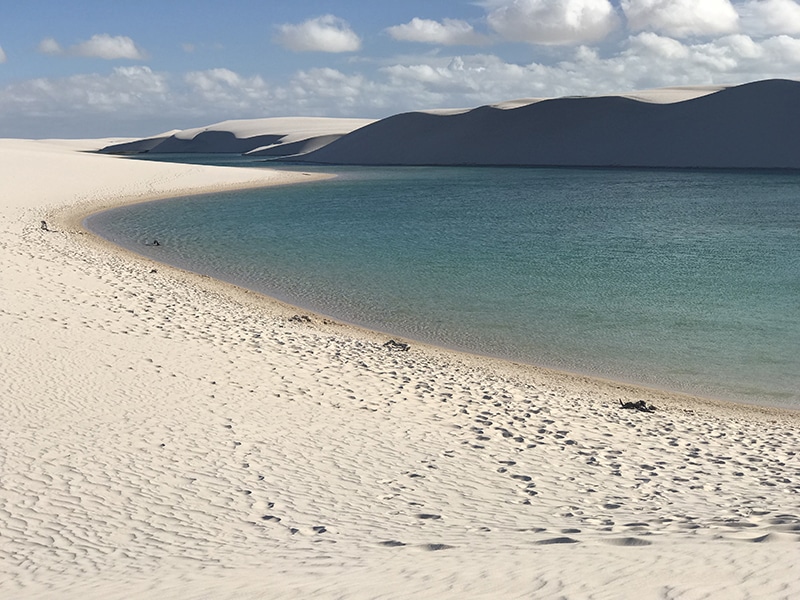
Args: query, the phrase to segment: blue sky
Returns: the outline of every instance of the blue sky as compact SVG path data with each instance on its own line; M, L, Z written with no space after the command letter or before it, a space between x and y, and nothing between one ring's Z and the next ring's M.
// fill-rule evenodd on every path
M674 85L733 84L774 77L800 79L800 3L796 0L485 0L481 1L273 0L136 0L4 0L0 12L0 137L63 137L146 136L169 129L199 126L225 119L304 115L377 118L414 109L475 106L517 98L611 93Z

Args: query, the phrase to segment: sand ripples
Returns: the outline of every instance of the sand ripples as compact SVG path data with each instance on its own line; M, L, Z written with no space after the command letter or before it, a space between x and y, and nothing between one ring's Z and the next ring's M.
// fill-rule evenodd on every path
M710 404L415 346L406 352L384 348L385 339L314 317L294 321L292 310L157 265L121 258L89 245L74 230L45 234L27 226L13 245L4 242L1 272L15 287L0 287L2 422L0 509L0 593L9 598L341 596L540 597L789 597L800 593L795 575L800 557L800 469L796 414ZM621 410L618 402L643 398L658 407L655 413Z

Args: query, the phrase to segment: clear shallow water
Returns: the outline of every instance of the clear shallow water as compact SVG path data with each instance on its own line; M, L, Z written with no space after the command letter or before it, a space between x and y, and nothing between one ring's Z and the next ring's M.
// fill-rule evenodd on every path
M419 340L495 356L712 397L800 408L800 173L633 170L456 168L324 169L341 174L337 180L136 205L92 216L89 227L112 241L165 262L230 281L336 318ZM162 245L156 248L143 245L156 237Z

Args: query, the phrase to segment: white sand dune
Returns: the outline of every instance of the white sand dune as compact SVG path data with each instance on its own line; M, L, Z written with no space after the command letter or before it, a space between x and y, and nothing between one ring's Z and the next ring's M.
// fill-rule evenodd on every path
M671 88L611 96L519 100L470 110L413 112L392 116L360 129L302 157L303 161L334 164L393 165L509 165L741 168L800 168L800 121L795 117L800 101L800 81L770 80L728 87Z
M293 319L296 310L251 293L126 254L81 231L76 216L99 208L158 197L234 187L299 182L304 174L159 163L77 152L104 144L1 140L0 145L0 478L0 597L8 599L410 597L465 598L800 598L800 418L797 413L706 402L413 345L407 353L382 346L387 339L315 316ZM652 414L622 409L618 402L644 398L659 408Z
M105 145L100 151L107 154L175 153L232 153L265 156L288 156L317 149L357 129L373 122L368 119L305 117L280 117L240 120L229 120L203 127L183 130L174 130L148 138Z
M678 86L659 88L615 94L606 97L621 97L643 102L662 104L681 102L697 98L722 90L731 86L715 85L706 85L704 86ZM546 100L552 100L553 98L539 97L535 98L521 98L494 103L488 107L504 110L516 109ZM448 116L470 112L474 108L445 108L414 111L429 114Z

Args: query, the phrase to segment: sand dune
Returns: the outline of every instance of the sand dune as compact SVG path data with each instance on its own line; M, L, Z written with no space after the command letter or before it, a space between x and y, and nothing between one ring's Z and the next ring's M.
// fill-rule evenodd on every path
M791 598L800 596L800 417L797 413L712 403L412 345L408 352L385 347L386 337L334 323L253 294L123 253L81 231L77 216L101 207L196 191L303 181L304 174L135 161L81 152L104 144L0 141L0 404L4 418L0 422L0 596L8 599L410 597L465 598ZM659 408L654 414L621 409L618 402L642 399Z
M317 149L356 129L373 122L367 119L294 117L222 121L205 127L183 130L176 130L148 138L104 146L99 152L107 154L177 153L229 153L271 156L285 156Z
M724 88L674 89L613 96L569 98L515 102L450 113L416 112L395 115L358 130L318 150L302 156L303 161L334 164L393 165L525 165L732 168L800 168L800 122L796 117L796 107L800 105L800 81L771 80Z

